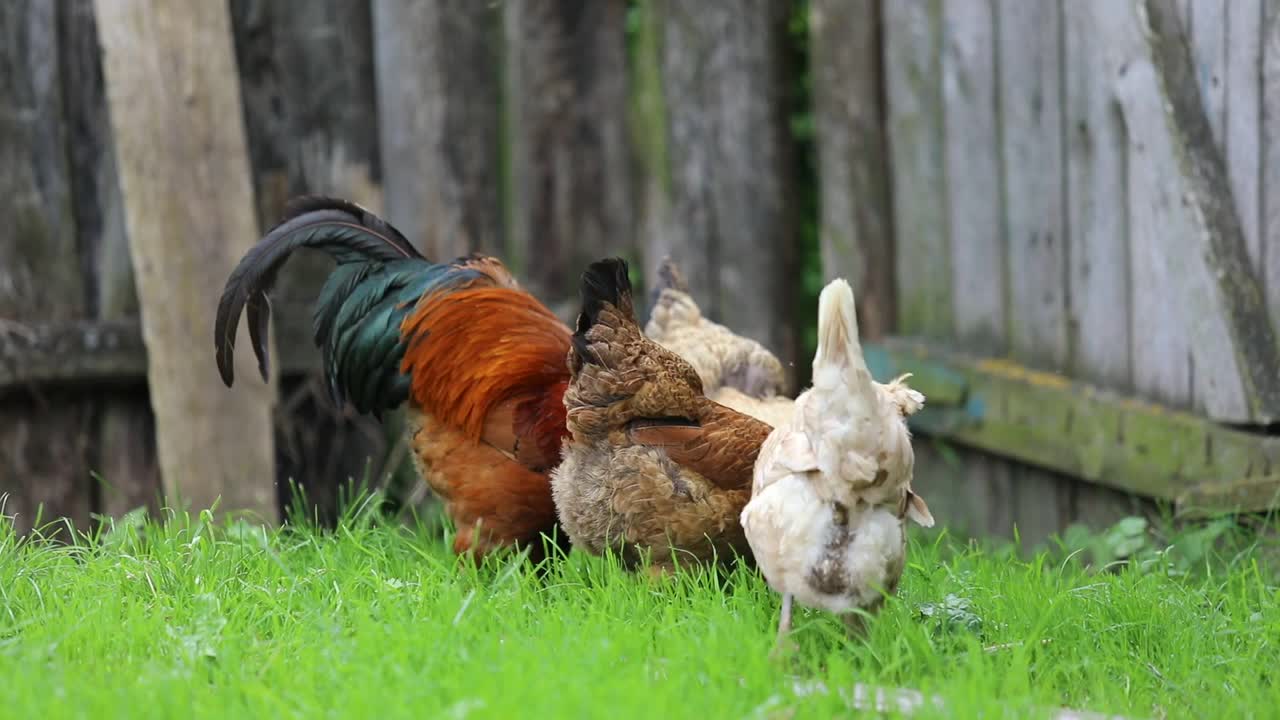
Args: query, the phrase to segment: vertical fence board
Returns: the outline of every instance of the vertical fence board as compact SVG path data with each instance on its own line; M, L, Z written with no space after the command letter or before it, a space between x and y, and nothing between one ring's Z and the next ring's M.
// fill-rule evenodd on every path
M970 537L1011 537L1014 517L1012 475L1014 464L994 456L952 445L942 440L920 436L913 443L916 456L913 486L929 504L939 525Z
M630 18L635 24L632 33L632 46L629 58L630 74L630 134L634 151L637 228L637 242L643 254L643 280L646 288L654 288L658 282L657 271L663 258L674 255L676 237L672 229L670 160L668 150L666 107L662 83L662 24L661 0L637 0L632 6ZM682 250L679 264L687 277L706 277L705 260L700 254ZM709 292L704 283L695 296L700 303L709 301Z
M1262 214L1263 256L1265 269L1264 278L1272 322L1280 325L1280 0L1266 0L1263 26L1262 111L1262 195L1263 203Z
M1249 260L1243 227L1235 210L1227 169L1199 95L1195 64L1181 35L1174 7L1166 0L1147 0L1145 18L1150 19L1150 31L1144 34L1151 63L1121 78L1127 118L1131 109L1138 123L1148 122L1144 116L1157 117L1143 137L1148 147L1149 184L1164 184L1160 191L1170 198L1161 222L1174 223L1162 231L1160 261L1166 264L1176 295L1171 298L1187 310L1183 315L1193 363L1190 380L1195 408L1213 419L1232 422L1270 422L1280 416L1280 378L1274 370L1280 363L1280 350L1265 307L1264 294Z
M369 4L326 0L232 0L231 4L244 103L248 144L255 174L255 188L264 228L277 222L286 200L303 193L334 193L380 212L382 208L370 12ZM290 280L300 277L307 296L312 292L315 273L287 273L281 277L280 294L289 295ZM327 268L330 263L326 260L317 266Z
M1064 156L1062 67L1063 43L1062 11L1054 0L999 0L996 5L998 74L1003 182L1010 194L1004 205L1009 287L1007 297L1008 338L1010 350L1023 361L1057 369L1066 368L1071 360L1067 309L1069 289L1066 165ZM1010 468L1012 519L1020 538L1030 546L1063 528L1070 514L1070 488L1060 477L1036 468L1015 465Z
M1226 67L1223 80L1226 87L1226 117L1223 136L1225 158L1236 209L1239 216L1252 266L1262 275L1260 217L1261 189L1260 185L1261 169L1262 23L1262 0L1231 0L1226 6Z
M1205 112L1208 117L1214 140L1222 147L1227 113L1227 84L1225 76L1227 68L1227 0L1192 0L1190 7L1190 25L1184 27L1194 63L1196 75ZM1230 4L1239 4L1239 0L1230 0Z
M1074 369L1080 377L1122 390L1130 387L1133 370L1130 361L1130 283L1127 193L1126 130L1110 87L1117 68L1103 23L1107 22L1105 6L1116 0L1086 0L1063 3L1064 19L1068 205L1067 216L1071 233L1069 288Z
M6 230L0 234L0 344L12 333L21 333L23 322L79 319L84 315L86 295L77 254L72 184L65 149L66 129L63 110L58 29L58 4L29 0L0 3L0 215L6 218ZM9 493L3 512L15 517L19 531L31 528L38 508L43 506L43 519L68 517L83 528L89 517L88 433L92 407L70 392L33 390L0 396L0 494Z
M1067 145L1068 225L1071 230L1069 290L1075 372L1079 377L1123 391L1131 389L1134 370L1131 362L1130 249L1128 191L1128 137L1121 111L1112 91L1113 81L1123 61L1124 42L1113 32L1134 10L1132 3L1117 3L1112 0L1088 0L1064 3L1065 102ZM1118 494L1094 484L1076 483L1072 490L1073 519L1096 527L1107 526L1124 515L1123 509L1114 509Z
M1001 0L997 5L998 46L1003 139L1003 170L1005 186L1018 195L1005 203L1010 274L1009 309L1010 347L1022 360L1053 368L1063 368L1068 361L1067 304L1067 239L1065 218L1060 89L1061 14L1057 3L1050 0Z
M628 93L625 25L627 8L625 0L513 0L505 4L507 109L510 155L510 229L508 246L523 282L549 303L576 306L578 277L587 264L606 255L634 256L635 241L630 143L627 131Z
M63 16L63 89L69 133L68 150L78 239L91 316L103 320L138 319L139 310L112 140L98 33L91 0L71 0L61 4ZM160 492L160 478L156 455L154 418L143 382L132 388L94 390L96 413L91 430L91 464L101 481L96 494L96 511L116 517L139 507L155 508Z
M498 8L487 2L416 2L412 0L373 0L374 59L386 218L432 259L447 260L471 250L495 251L501 247L501 217L499 195L499 103Z
M943 21L948 30L942 52L946 154L951 267L954 275L951 301L955 316L955 331L959 342L995 355L1007 349L1006 285L1007 281L999 146L995 19L991 0L944 4Z
M232 0L231 5L245 110L246 130L261 225L268 228L280 220L286 201L297 195L319 193L347 198L382 213L370 4L328 0ZM340 489L350 479L362 480L367 468L379 477L389 441L377 420L356 414L352 408L337 409L323 397L319 372L305 378L282 378L276 420L277 479L293 482L302 489L313 512L328 521L337 515ZM299 253L283 269L274 293L281 322L309 325L311 308L333 264L320 253ZM290 482L279 484L281 506L290 507L295 503Z
M941 0L897 0L882 4L888 119L886 123L893 177L893 194L895 241L899 258L897 273L899 332L947 338L953 326L952 301L952 276L947 223L945 161L940 56L943 34Z
M717 3L662 3L662 80L665 98L671 183L670 221L666 223L675 260L685 268L693 293L709 315L744 335L763 342L787 364L797 356L792 309L797 220L791 186L790 134L785 99L792 81L782 64L788 5L781 0L735 0ZM701 248L703 262L684 257L693 248Z
M824 278L848 277L855 290L860 332L864 338L874 340L886 334L895 318L893 237L889 203L884 132L882 121L879 4L878 0L814 0L810 14L810 35L819 183L820 233Z
M1167 310L1175 305L1179 286L1162 261L1169 229L1161 224L1177 200L1177 191L1170 188L1171 178L1162 178L1159 171L1152 171L1152 151L1150 138L1165 131L1165 122L1159 108L1150 102L1139 109L1119 91L1133 72L1148 73L1151 84L1156 81L1149 60L1144 60L1138 18L1132 17L1106 37L1121 59L1140 63L1134 68L1117 69L1112 78L1122 105L1128 136L1125 162L1129 169L1128 192L1131 256L1131 339L1135 389L1147 397L1176 406L1187 407L1191 400L1191 354L1183 322L1168 322Z
M168 501L189 501L196 510L220 501L220 511L250 511L268 522L276 518L271 412L275 384L256 381L245 331L236 358L241 385L230 391L219 382L209 335L221 286L241 255L258 238L257 222L245 209L254 207L228 7L212 3L180 7L160 0L98 0L95 4L102 44L107 93L134 268L143 309L143 330L148 349L148 377L156 417L159 461Z
M1027 465L1013 464L1011 471L1013 478L1010 484L1012 488L1012 521L1021 545L1025 548L1033 548L1065 529L1073 521L1073 495L1078 482L1067 476Z

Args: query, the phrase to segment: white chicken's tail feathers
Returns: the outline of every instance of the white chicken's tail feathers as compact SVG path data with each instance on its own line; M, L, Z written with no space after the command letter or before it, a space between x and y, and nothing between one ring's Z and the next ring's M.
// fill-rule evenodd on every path
M818 347L813 362L815 375L824 367L843 367L870 378L861 349L853 292L848 282L841 278L837 278L826 285L820 294L818 320Z

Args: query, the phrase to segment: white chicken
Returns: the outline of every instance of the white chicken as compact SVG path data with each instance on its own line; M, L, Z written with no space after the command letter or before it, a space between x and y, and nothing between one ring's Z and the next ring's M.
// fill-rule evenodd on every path
M905 385L906 375L886 384L875 382L867 368L859 341L853 293L847 282L839 278L826 285L820 296L818 327L819 341L813 364L813 386L797 397L791 419L774 429L762 447L754 469L752 497L741 513L741 521L758 565L769 585L783 596L778 638L783 641L790 629L793 597L803 605L843 614L860 608L873 613L896 588L905 564L907 517L928 528L934 523L926 503L910 489L915 459L905 418L923 406L925 396Z

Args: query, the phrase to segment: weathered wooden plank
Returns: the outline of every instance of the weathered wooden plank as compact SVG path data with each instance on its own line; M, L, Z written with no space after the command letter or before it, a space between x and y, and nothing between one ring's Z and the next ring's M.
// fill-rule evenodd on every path
M28 325L11 325L0 338L0 387L8 390L34 384L70 383L135 382L146 380L146 352L139 323L135 320L103 322L85 321Z
M1108 6L1119 4L1112 0L1085 0L1063 3L1067 194L1067 223L1070 230L1070 260L1068 288L1074 373L1084 379L1123 390L1131 386L1130 245L1127 196L1127 141L1125 125L1111 90L1112 78L1118 70L1108 31Z
M1147 143L1150 165L1144 166L1156 182L1177 184L1162 191L1179 200L1163 221L1173 220L1178 225L1163 235L1162 261L1168 266L1171 278L1180 285L1179 301L1189 310L1185 315L1194 363L1192 382L1195 404L1215 419L1236 422L1269 422L1280 417L1280 351L1267 311L1264 293L1250 264L1242 227L1230 193L1225 163L1215 142L1198 93L1193 61L1181 37L1175 9L1168 0L1147 0L1145 17L1150 18L1150 63L1137 63L1117 84L1130 128L1151 121L1151 136L1133 132ZM1150 118L1159 116L1164 130Z
M890 331L895 315L893 242L881 94L880 3L873 0L815 0L810 9L811 59L819 184L820 238L824 277L828 280L838 276L849 278L855 290L860 332L865 339L875 340Z
M231 6L245 109L247 137L263 227L277 223L285 202L292 196L309 193L334 194L354 201L379 213L382 207L370 4L327 0L232 0ZM284 274L277 291L287 293Z
M1073 502L1075 486L1080 484L1072 477L1033 466L1018 464L1011 468L1011 482L1013 504L1011 521L1020 544L1025 549L1033 549L1065 530L1073 520Z
M1280 507L1280 473L1272 473L1240 480L1201 483L1190 488L1177 497L1175 509L1178 515L1185 518L1195 518L1235 512L1243 512Z
M929 398L926 408L912 418L912 429L926 435L944 437L967 446L1130 493L1172 500L1205 483L1234 483L1266 475L1280 458L1280 438L1231 429L1204 418L1075 381L1063 375L1034 371L1005 359L972 357L916 341L892 339L882 344L868 344L864 351L875 377L888 379L904 372L915 373L911 383Z
M78 245L88 294L87 305L95 320L132 321L136 333L139 312L110 127L99 39L91 0L69 0L62 4L62 58L64 66L63 91L68 127L68 156L71 173ZM140 506L156 506L160 493L160 475L155 453L154 418L145 389L145 375L138 375L136 388L124 391L93 390L96 408L90 435L90 460L97 484L94 511L117 517ZM51 358L47 364L62 364L63 358Z
M1263 56L1262 77L1262 143L1261 158L1262 238L1262 252L1265 270L1263 276L1273 323L1280 323L1280 0L1266 0L1264 11L1262 51Z
M1227 0L1193 0L1190 5L1190 25L1182 26L1191 50L1195 76L1200 92L1201 100L1214 138L1220 145L1224 145L1227 113L1227 64L1228 58L1227 35ZM1239 4L1237 0L1231 0L1231 4Z
M382 207L370 5L339 0L233 0L231 5L245 108L247 138L262 227L277 223L287 200L300 194L323 193L350 199L380 214ZM310 378L282 379L280 404L275 416L277 468L282 507L294 508L291 479L304 490L308 516L331 520L337 514L338 491L350 477L363 477L371 456L380 465L388 443L375 420L339 410L312 392L321 379L318 371ZM312 304L334 264L321 253L299 253L283 268L272 297ZM318 369L319 352L306 337L300 337L301 346L293 351L312 355L305 367ZM278 329L281 334L311 327L308 315L284 319L300 326Z
M1011 470L1014 464L1001 458L954 443L945 438L920 434L914 440L915 460L913 487L930 504L937 524L962 537L987 538L996 537L1011 538L1015 512Z
M637 237L643 256L643 284L647 291L659 284L658 271L663 258L672 257L675 250L675 233L669 229L673 221L671 209L671 177L667 137L666 103L662 86L662 18L658 8L659 0L636 0L631 9L632 35L629 57L630 73L630 127L632 144L635 149ZM681 268L687 273L693 270L685 264L690 261L700 268L705 264L705 257L681 249ZM701 300L707 300L707 290L701 288ZM706 276L706 269L697 269L697 276Z
M1010 348L1017 356L1046 367L1063 368L1069 361L1069 338L1067 330L1067 247L1060 75L1061 12L1057 3L1050 0L1001 0L997 3L1003 173L1005 185L1014 193L1004 205L1008 247L1009 285L1008 303Z
M1000 208L1003 212L1005 265L1008 269L1006 295L1007 346L1014 355L1036 365L1062 370L1073 363L1069 319L1070 285L1067 172L1064 145L1063 25L1061 4L1052 0L999 0L995 5L995 37L999 99L998 148L1002 181L1007 193ZM1010 467L1012 523L1023 545L1030 548L1064 527L1070 518L1070 488L1060 477L1036 467Z
M665 3L659 8L663 35L661 71L667 120L668 160L671 174L670 201L673 258L686 272L693 293L706 314L741 334L762 341L788 365L796 356L796 336L793 329L794 261L798 230L793 187L786 97L793 81L786 71L783 50L789 4L781 0L728 0L716 3ZM701 247L705 262L690 262L684 254Z
M6 230L0 233L0 338L10 332L14 323L37 317L63 321L81 318L86 310L86 294L77 253L72 187L65 146L67 132L64 113L57 3L20 0L0 4L0 216L6 217ZM9 394L0 403L0 495L9 494L4 513L15 517L19 531L29 530L41 505L45 522L67 516L83 529L89 518L89 475L86 430L92 407L66 393L36 394Z
M1231 0L1226 6L1226 69L1224 75L1226 87L1226 116L1223 139L1227 168L1236 210L1239 217L1252 266L1259 275L1263 272L1261 225L1261 156L1262 0Z
M553 302L576 297L580 272L592 261L609 254L636 257L630 139L627 132L628 94L625 0L513 0L504 4L506 97L510 154L510 218L508 247L522 281L539 296Z
M132 384L145 382L148 359L140 323L135 317L123 320L71 321L63 323L7 324L0 333L0 390L7 391L35 385L55 385ZM274 305L272 314L280 319L276 336L280 351L274 359L282 375L296 375L318 372L319 359L313 348L309 320L311 308L309 304Z
M277 223L289 198L314 192L348 198L380 214L382 210L377 118L374 88L370 6L366 3L351 3L338 0L232 0L231 5L246 122L246 133L262 228ZM286 264L276 285L275 296L313 299L332 265L327 257L305 253Z
M899 296L898 311L900 332L948 338L953 327L951 254L944 199L947 195L942 102L941 50L943 39L941 0L900 0L882 4L887 108L886 124L893 175L894 228L897 256L896 282Z
M1133 516L1155 516L1157 512L1156 503L1147 498L1097 485L1085 483L1076 483L1073 505L1073 523L1078 523L1095 530L1102 530L1110 527L1126 517Z
M477 248L494 252L502 246L499 182L500 115L498 5L484 2L415 2L411 0L373 0L374 63L386 217L432 259L448 259Z
M1099 10L1112 10L1100 19L1098 29L1106 32L1106 42L1112 49L1114 71L1107 76L1112 86L1112 98L1122 108L1122 121L1127 131L1125 157L1129 222L1131 304L1130 311L1131 336L1130 345L1134 389L1142 395L1176 407L1189 407L1192 402L1192 366L1190 340L1182 313L1170 317L1167 309L1181 305L1180 286L1164 259L1173 232L1171 215L1180 192L1171 160L1167 155L1167 142L1161 150L1151 147L1151 137L1168 133L1158 97L1150 98L1140 110L1131 99L1126 102L1120 89L1131 72L1142 74L1145 94L1153 92L1155 79L1149 60L1142 61L1146 53L1142 37L1144 23L1137 14L1145 11L1140 3L1128 3L1124 13L1100 5ZM1135 71L1127 65L1142 62Z
M232 392L219 384L209 334L221 286L241 255L258 237L257 223L247 209L255 207L246 149L228 7L221 4L178 5L160 0L97 0L95 5L103 50L107 93L135 274L143 307L143 330L148 350L148 378L157 424L158 454L167 502L190 502L197 510L217 503L220 511L248 511L269 522L277 517L271 415L275 383L244 382ZM236 358L240 378L253 378L254 370L246 334Z
M952 297L957 338L967 347L983 347L1001 352L1007 349L1007 285L1009 277L1003 219L1004 193L1000 165L995 20L993 1L944 4L943 23L947 29L942 60L943 84L943 116L945 120L948 227L950 231L950 261L953 276Z

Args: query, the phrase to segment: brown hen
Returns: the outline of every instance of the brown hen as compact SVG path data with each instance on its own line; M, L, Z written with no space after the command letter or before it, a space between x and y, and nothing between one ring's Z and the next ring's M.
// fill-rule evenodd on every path
M596 262L584 273L581 290L582 307L569 356L571 379L565 398L568 431L562 464L552 473L552 489L561 524L575 547L598 554L609 548L634 567L646 554L653 569L670 570L676 563L751 556L738 517L749 497L754 461L771 427L706 398L699 376L686 360L645 337L636 321L625 261L615 259Z

